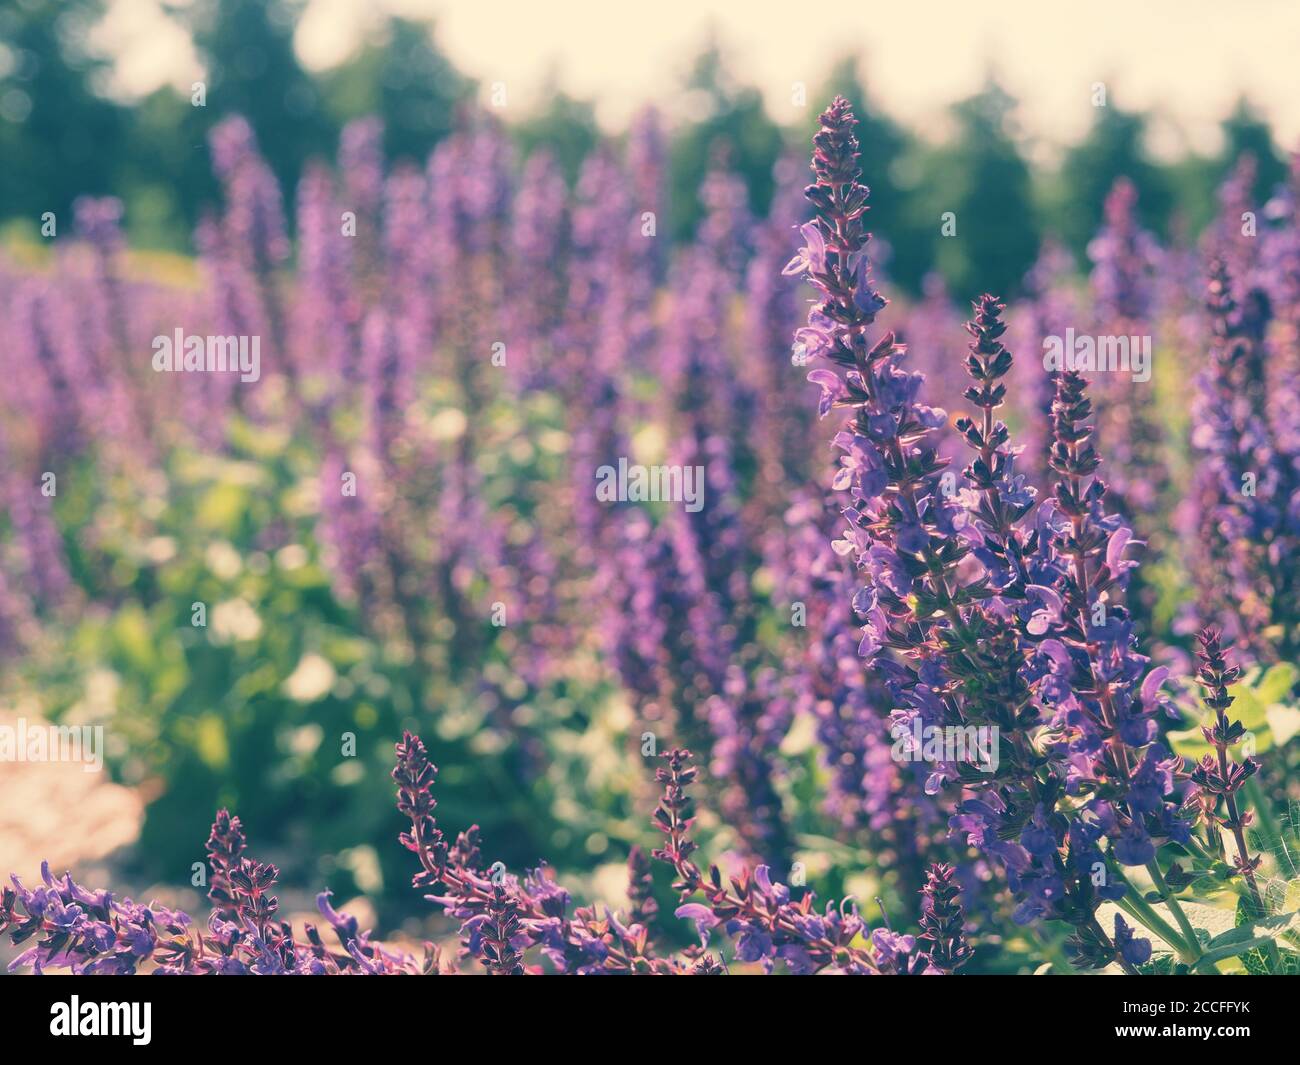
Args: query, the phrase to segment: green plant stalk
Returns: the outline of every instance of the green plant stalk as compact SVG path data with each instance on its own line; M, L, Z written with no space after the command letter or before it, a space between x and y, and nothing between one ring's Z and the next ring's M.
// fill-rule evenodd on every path
M1202 948L1193 928L1180 907L1170 906L1171 912L1175 911L1182 916L1187 930L1185 934L1175 930L1154 908L1137 888L1126 878L1121 869L1113 867L1113 875L1128 888L1128 893L1123 901L1129 903L1135 918L1141 921L1147 928L1164 938L1178 953L1181 961L1190 965L1194 964L1202 955Z
M1219 861L1226 862L1227 858L1222 833L1213 823L1208 823L1205 828L1206 840L1202 849L1209 857L1211 861Z
M1265 849L1278 855L1279 865L1285 855L1287 864L1294 875L1294 868L1285 851L1284 845L1262 790L1258 785L1256 778L1252 777L1246 781L1246 795L1260 822L1261 833L1264 837ZM1250 897L1259 910L1257 917L1268 916L1266 893L1259 890L1252 877L1244 886L1243 897ZM1270 970L1279 974L1282 970L1282 959L1276 942L1270 937L1264 946L1264 950ZM1244 830L1240 839L1244 840Z
M1194 967L1198 969L1209 966L1217 967L1218 961L1242 955L1252 950L1260 949L1273 941L1271 937L1266 936L1228 945L1203 954Z
M1040 936L1040 943L1044 948L1052 962L1060 973L1070 973L1072 968L1059 942L1054 939L1049 939Z
M1125 885L1127 891L1126 896L1117 903L1150 931L1165 939L1179 954L1181 960L1189 964L1199 953L1199 944L1193 932L1190 943L1154 910L1137 889L1126 877L1118 866L1112 866L1111 871L1114 878Z
M1260 783L1258 774L1247 779L1245 786L1251 804L1254 808L1262 829L1270 839L1278 841L1281 837L1280 829L1269 805L1266 801L1264 793Z
M1194 929L1174 894L1168 885L1160 869L1157 859L1153 859L1146 867L1162 899L1169 908L1185 938L1195 951L1198 958L1201 952Z
M1216 862L1222 861L1222 858L1213 854L1208 850L1206 845L1199 842L1193 834L1186 844L1181 844L1195 856L1212 865Z
M1030 929L1026 927L1027 938L1036 943L1040 949L1059 973L1068 974L1074 971L1074 967L1070 963L1062 948L1060 941L1056 938L1045 928Z
M1184 940L1183 936L1162 918L1133 890L1128 897L1118 901L1117 905L1145 929L1166 941L1176 952L1180 960L1186 964L1193 964L1195 956L1192 950Z
M1281 829L1264 794L1257 775L1248 779L1245 784L1245 791L1259 822L1259 830L1266 840L1266 849L1275 855L1281 865L1284 860L1289 878L1294 878L1297 873L1295 865L1286 849Z
M1253 898L1248 886L1243 880L1234 878L1227 881L1223 886L1235 893L1238 898ZM1217 859L1202 846L1193 839L1185 846L1195 855L1210 863L1227 859ZM1271 960L1280 965L1280 959L1276 953L1276 946L1270 941L1267 951ZM1300 933L1289 933L1286 938L1300 947ZM1288 867L1294 872L1294 867L1289 855L1282 851L1285 856ZM1280 850L1285 846L1279 837L1277 846ZM1253 782L1247 781L1247 788Z

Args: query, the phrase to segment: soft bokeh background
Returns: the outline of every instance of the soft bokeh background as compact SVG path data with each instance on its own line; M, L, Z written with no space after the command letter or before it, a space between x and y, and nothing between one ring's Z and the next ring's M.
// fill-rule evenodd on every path
M390 174L491 115L519 161L545 147L572 192L584 162L602 143L624 151L631 119L651 104L666 122L666 236L687 248L707 215L752 226L772 277L780 269L793 177L777 165L788 152L803 157L819 109L837 91L856 102L880 270L902 305L928 308L908 325L960 351L960 320L949 305L987 289L1015 297L1049 237L1062 243L1081 279L1107 193L1121 175L1135 183L1141 223L1163 241L1191 247L1219 209L1215 192L1245 154L1256 161L1248 202L1265 203L1284 180L1300 130L1293 57L1300 49L1300 8L1288 3L1099 3L1068 15L1034 3L803 6L784 3L657 3L648 11L601 3L422 4L414 2L202 0L179 3L18 0L0 11L0 245L9 275L49 278L58 302L60 254L40 233L41 215L52 211L68 235L76 197L110 193L124 203L123 284L141 289L132 326L146 339L171 306L196 307L210 279L196 255L195 229L224 203L207 136L224 118L245 116L288 204L315 161L336 159L342 129L361 116L378 116ZM137 894L159 893L198 908L189 880L215 806L228 803L244 817L254 854L282 865L287 911L300 912L323 883L389 930L419 931L428 908L411 894L387 769L401 727L421 728L443 770L440 813L452 832L475 821L512 869L547 858L583 898L623 899L627 848L646 843L655 789L637 749L639 722L588 632L566 644L543 678L519 679L516 637L434 612L423 650L415 655L337 586L316 533L321 445L272 376L265 407L234 411L211 448L201 404L184 408L190 425L167 423L148 454L122 428L123 455L78 455L54 509L79 609L46 621L22 658L6 662L0 716L105 724L110 755L103 775L66 765L0 765L0 870L34 875L42 858ZM409 405L407 431L449 453L471 434L484 507L507 514L503 537L548 522L575 421L560 396L539 392L518 403L435 379ZM793 827L823 890L881 896L890 911L909 912L907 877L808 815ZM662 383L656 366L629 376L636 453L662 456L672 428L653 406ZM815 810L823 783L806 720L783 741L785 799ZM1155 385L1165 425L1185 429L1188 376L1163 362ZM768 570L756 565L757 644L772 644L783 614ZM814 447L813 398L794 388L788 448ZM1164 628L1188 589L1174 563L1154 574ZM452 598L490 603L490 580L447 564ZM702 826L724 851L737 843L715 813ZM406 454L405 492L422 493L418 455ZM5 430L21 446L26 424L17 401ZM207 632L189 626L192 601L209 604ZM940 237L941 214L961 219L961 241ZM359 414L342 412L342 437L363 435ZM737 175L743 195L723 181L700 191L707 173ZM359 736L358 758L340 758L340 736ZM741 367L750 353L732 335L730 357ZM791 500L759 500L769 520ZM731 299L733 334L747 314ZM413 521L412 539L435 534Z
M125 199L133 244L187 249L197 219L216 191L204 148L206 130L232 111L249 118L277 175L291 188L308 158L332 154L342 123L368 113L384 118L389 157L423 160L469 102L492 104L494 86L505 87L499 112L522 147L547 142L572 178L599 128L618 133L641 106L652 101L673 123L671 182L674 231L687 232L700 217L695 191L717 142L724 141L760 212L772 192L772 165L785 144L804 139L831 87L849 94L859 106L879 233L893 245L892 277L914 293L933 265L965 296L981 283L1005 292L1025 274L1043 233L1060 233L1077 256L1096 229L1105 192L1121 172L1138 182L1143 219L1161 235L1200 230L1213 212L1213 190L1243 149L1257 156L1259 192L1273 188L1300 133L1300 107L1289 59L1300 46L1300 13L1292 3L1259 1L1230 12L1212 2L1100 3L1072 12L1021 1L985 6L925 2L879 12L867 5L835 4L823 14L783 3L668 2L642 13L594 2L479 6L400 0L317 0L307 3L200 0L163 5L147 0L21 0L0 14L0 215L28 232L42 210L66 211L75 195L111 191ZM1006 220L958 248L940 245L936 218L945 210ZM206 84L207 106L189 106L193 83ZM1093 106L1097 84L1105 86L1106 107Z

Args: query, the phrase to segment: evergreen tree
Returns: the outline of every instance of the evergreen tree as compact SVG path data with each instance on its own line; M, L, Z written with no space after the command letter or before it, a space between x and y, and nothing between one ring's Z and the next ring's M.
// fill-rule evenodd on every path
M577 100L551 86L542 93L549 101L545 107L532 114L513 128L516 140L525 155L540 147L545 147L555 156L571 184L575 181L583 160L596 147L599 137L593 106L589 102Z
M782 132L768 115L758 89L737 84L730 75L717 41L710 41L694 62L685 83L691 113L698 117L679 131L672 143L669 181L673 231L681 238L693 231L701 212L697 192L704 176L722 149L729 167L739 173L746 182L752 208L759 213L766 212L773 191L773 167L783 148Z
M1013 137L1012 117L1015 103L997 84L990 81L981 92L951 108L958 129L952 142L933 153L927 161L931 229L936 236L936 263L947 279L955 299L972 299L981 292L992 292L1004 298L1015 294L1038 252L1039 234L1032 200L1030 170ZM942 215L953 212L954 235L941 236Z
M1145 115L1123 111L1110 103L1097 108L1094 122L1083 140L1065 152L1060 172L1059 199L1053 206L1052 218L1062 236L1081 264L1085 262L1086 246L1101 226L1105 198L1118 177L1128 177L1138 190L1138 208L1144 226L1164 235L1173 201L1166 175L1148 158L1144 145L1146 122Z
M207 105L216 116L239 112L248 120L257 135L260 148L285 189L295 188L303 163L312 156L328 156L333 152L339 128L326 115L318 86L300 64L293 47L293 31L301 6L289 0L197 0L186 9L170 9L186 22L206 71Z
M122 109L96 91L107 74L107 63L88 51L87 32L103 13L102 0L29 0L0 10L0 204L5 215L25 217L37 226L42 213L53 210L61 226L71 221L70 205L79 193L106 193L114 186L125 117Z
M394 17L350 59L321 77L331 117L339 124L366 115L378 115L384 123L386 156L390 159L404 159L422 163L436 144L455 128L458 110L474 92L474 82L463 75L437 46L432 23Z
M1247 99L1240 98L1231 114L1220 124L1225 144L1214 169L1215 184L1223 180L1242 155L1249 154L1254 157L1256 169L1255 197L1262 205L1287 177L1289 167L1277 151L1270 126Z

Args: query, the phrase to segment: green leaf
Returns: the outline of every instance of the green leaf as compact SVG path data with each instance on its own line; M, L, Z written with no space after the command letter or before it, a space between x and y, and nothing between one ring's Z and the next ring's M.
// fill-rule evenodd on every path
M200 528L230 535L234 534L248 511L250 503L250 495L243 486L232 483L222 483L213 486L204 494L196 508L194 517L195 523Z
M1229 719L1239 720L1248 732L1254 734L1256 754L1261 754L1276 746L1284 745L1300 732L1300 709L1286 701L1300 675L1300 669L1290 663L1278 663L1261 675L1256 670L1228 689L1234 701L1228 712ZM1200 722L1211 722L1214 716L1205 705L1198 700L1200 711L1197 722L1189 729L1169 733L1169 739L1176 753L1186 758L1198 760L1213 749L1204 739L1199 726Z
M1181 731L1171 731L1167 735L1175 753L1187 759L1199 761L1203 755L1212 751L1211 746L1205 742L1198 725L1190 729Z
M1251 897L1243 895L1239 898L1236 910L1236 926L1240 927L1248 925L1263 915L1259 911ZM1252 975L1267 975L1269 971L1266 952L1260 950L1251 950L1241 955L1241 959L1248 973Z
M216 771L225 770L228 766L230 753L226 726L220 718L212 714L203 714L197 719L195 729L195 750L202 762Z
M1250 687L1244 684L1238 684L1229 689L1229 694L1233 696L1233 704L1227 711L1229 718L1239 720L1249 732L1258 732L1267 726L1266 711L1267 703Z
M1265 705L1284 702L1290 694L1300 676L1300 669L1294 663L1282 662L1272 666L1254 686L1255 693Z
M1271 942L1275 943L1287 933L1300 930L1300 910L1290 913L1264 918L1248 923L1239 925L1214 937L1206 944L1204 953L1197 964L1197 968L1206 968L1214 962L1237 956L1246 956Z
M114 650L128 667L147 676L151 674L157 661L155 642L148 617L138 604L129 603L119 609L111 624L110 636Z
M1288 743L1300 730L1300 708L1276 703L1268 706L1265 712L1269 729L1275 742L1279 747Z

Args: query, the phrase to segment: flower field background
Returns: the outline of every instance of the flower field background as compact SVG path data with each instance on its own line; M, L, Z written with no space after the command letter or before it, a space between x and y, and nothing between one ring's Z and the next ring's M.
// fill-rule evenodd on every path
M589 149L571 176L545 141L524 150L490 110L465 110L421 166L388 160L377 118L347 124L333 161L313 160L287 196L248 121L226 117L207 138L217 206L197 224L193 258L128 248L120 200L85 196L41 248L14 241L1 256L0 639L5 725L103 726L103 774L69 763L1 765L0 853L16 877L0 900L1 957L20 971L334 972L1300 972L1300 216L1300 162L1262 193L1253 156L1235 159L1213 219L1197 237L1159 239L1144 226L1135 183L1115 180L1082 265L1050 239L1024 278L965 304L933 274L911 295L866 236L879 219L859 175L874 151L841 97L822 114L816 139L780 155L763 212L718 144L697 190L692 232L671 232L670 131L653 109ZM158 337L260 337L259 373L157 372ZM1150 340L1150 374L1044 362L1065 335ZM599 490L620 466L702 471L700 505ZM992 729L995 769L913 747L922 729Z

